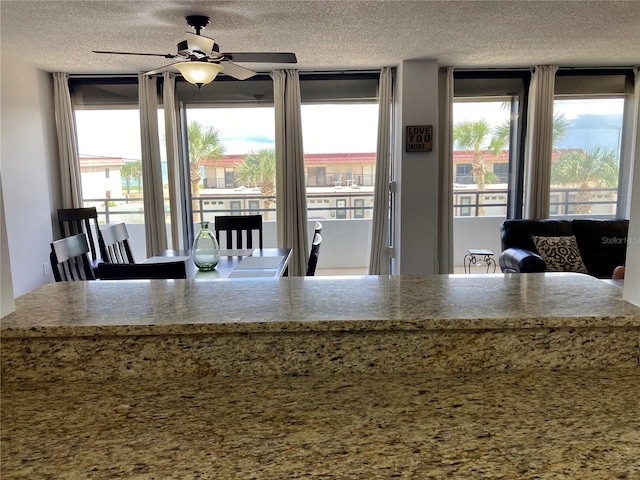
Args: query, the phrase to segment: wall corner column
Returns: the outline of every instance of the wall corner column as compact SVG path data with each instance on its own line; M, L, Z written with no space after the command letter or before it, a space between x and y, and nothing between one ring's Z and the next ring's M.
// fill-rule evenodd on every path
M406 60L398 68L395 99L394 158L393 172L397 187L394 217L395 221L395 256L393 260L393 274L416 275L434 274L438 272L437 258L438 198L438 72L439 68L437 60ZM432 150L427 152L407 152L405 146L405 134L407 126L423 126L432 125Z

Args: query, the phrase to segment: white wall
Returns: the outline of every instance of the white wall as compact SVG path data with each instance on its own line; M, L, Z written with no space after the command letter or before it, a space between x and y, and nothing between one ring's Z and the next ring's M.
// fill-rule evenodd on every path
M0 177L0 275L0 291L1 295L0 300L0 318L16 310L15 306L10 265L10 258L8 249L3 197L1 183L1 174Z
M437 262L436 257L438 218L438 159L437 131L438 115L438 63L434 60L405 60L398 69L396 85L396 113L394 162L395 178L397 185L395 221L396 235L395 259L393 265L393 274L437 274ZM407 152L404 145L405 127L412 125L433 125L432 152Z
M636 96L640 94L636 91L640 88L640 72L636 71L636 77L635 82L636 94L634 111L635 129L632 136L635 141L634 147L632 170L632 184L629 231L626 258L625 281L623 296L624 299L636 305L640 306L640 99Z
M1 109L2 114L1 147L2 188L14 295L18 297L40 286L53 280L51 274L44 276L42 264L49 263L50 243L53 239L52 218L54 210L53 199L56 193L52 185L57 185L57 181L53 181L54 172L58 171L57 155L52 147L56 143L51 139L55 124L52 104L53 92L51 75L36 69L18 60L2 56Z

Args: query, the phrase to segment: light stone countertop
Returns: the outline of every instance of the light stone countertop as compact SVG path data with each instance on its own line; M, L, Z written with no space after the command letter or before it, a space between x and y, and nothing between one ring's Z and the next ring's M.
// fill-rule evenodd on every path
M453 329L480 329L560 327L640 326L640 309L622 299L622 289L586 275L574 274L484 275L435 275L431 276L295 277L270 280L260 279L232 279L221 282L203 282L184 280L67 282L46 285L16 300L16 311L1 320L1 338L114 335L165 335L183 333L380 330Z
M17 311L2 320L1 462L3 479L293 479L298 478L343 479L640 479L640 309L622 300L622 289L585 275L567 274L416 276L412 277L321 277L272 280L91 282L51 283L16 300Z
M11 384L2 389L2 479L140 479L356 479L581 479L640 479L640 370L608 370L600 371L533 371L438 375L413 374L376 376L356 375L245 378L211 377L96 382L84 381Z

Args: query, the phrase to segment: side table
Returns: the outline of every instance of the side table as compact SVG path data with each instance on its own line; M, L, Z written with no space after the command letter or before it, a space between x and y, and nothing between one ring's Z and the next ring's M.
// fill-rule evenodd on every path
M495 273L497 264L493 258L492 258L494 254L493 251L485 249L469 249L467 255L465 255L463 263L464 265L465 273L471 273L471 267L479 262L484 262L487 266L487 274L491 266L493 266L493 273Z

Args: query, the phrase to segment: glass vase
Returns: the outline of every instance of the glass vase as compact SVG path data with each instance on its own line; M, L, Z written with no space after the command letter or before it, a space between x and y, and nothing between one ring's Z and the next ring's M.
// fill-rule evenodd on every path
M202 221L200 230L195 238L193 246L193 260L198 269L206 271L209 270L213 270L219 262L220 254L219 244L214 234L209 228L209 221Z

